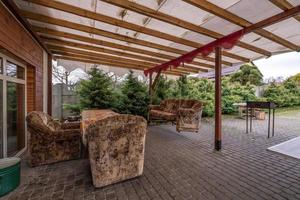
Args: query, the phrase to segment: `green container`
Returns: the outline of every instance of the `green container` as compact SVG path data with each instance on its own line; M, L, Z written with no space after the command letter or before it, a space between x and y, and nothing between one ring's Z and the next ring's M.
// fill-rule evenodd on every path
M13 158L8 158L0 159L0 197L10 192L19 186L20 182L20 158L11 157Z

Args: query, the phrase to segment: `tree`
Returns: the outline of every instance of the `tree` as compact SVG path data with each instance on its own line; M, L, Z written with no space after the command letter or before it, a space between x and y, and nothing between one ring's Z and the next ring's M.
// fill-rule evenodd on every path
M103 73L103 71L96 68L92 68L88 73L89 77L89 79L85 80L81 80L76 90L77 95L78 94L80 101L80 107L81 109L94 108L103 109L110 108L114 100L113 91L113 86L111 78L106 74Z
M300 88L300 73L299 73L295 75L290 77L288 80L291 80L295 82L298 88Z
M128 114L139 115L145 117L147 116L149 98L147 85L143 82L138 80L138 78L134 76L133 72L131 70L129 74L126 78L121 87L119 95L119 99L117 105L116 104L117 109L120 113L124 113Z
M241 66L240 70L237 72L231 75L231 79L230 80L234 82L238 82L242 85L252 84L257 86L262 84L263 80L263 76L259 69L254 65L250 64L246 64L242 66Z
M157 81L158 81L154 90L154 92L152 98L152 104L159 104L161 101L170 97L172 92L172 87L174 86L175 82L174 80L168 80L165 76L161 75L158 79Z
M283 107L300 105L300 89L298 84L292 77L282 82L284 83L276 83L274 82L269 85L264 92L264 96L268 101L275 102L279 107Z

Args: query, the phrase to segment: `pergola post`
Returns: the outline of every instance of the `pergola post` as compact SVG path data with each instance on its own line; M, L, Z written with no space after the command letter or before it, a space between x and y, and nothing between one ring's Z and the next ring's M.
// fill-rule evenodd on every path
M222 119L222 115L221 110L222 112L221 101L221 73L222 69L221 62L222 55L221 54L222 52L221 47L215 47L215 150L219 151L220 149L221 151L222 129L222 123L221 125Z
M152 78L152 74L150 74L149 77L149 104L152 104L152 82L153 82Z
M48 69L47 73L48 71L47 77L48 75L47 84L48 99L47 104L47 113L50 115L52 115L52 60L53 58L51 54L48 54L48 61L47 65Z

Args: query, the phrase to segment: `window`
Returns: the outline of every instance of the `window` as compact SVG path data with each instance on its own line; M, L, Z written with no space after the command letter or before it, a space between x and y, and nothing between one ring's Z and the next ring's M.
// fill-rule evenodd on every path
M7 154L8 156L12 156L14 155L25 147L25 88L23 84L20 84L12 82L7 82L7 124Z
M25 76L25 72L24 68L17 65L11 62L7 61L6 68L6 75L12 77L18 78L19 79L23 79L24 81Z
M21 63L17 65L17 61L12 61L12 59L0 53L0 119L0 158L5 157L15 156L21 153L25 149L26 145L26 129L25 125L26 107L26 69Z

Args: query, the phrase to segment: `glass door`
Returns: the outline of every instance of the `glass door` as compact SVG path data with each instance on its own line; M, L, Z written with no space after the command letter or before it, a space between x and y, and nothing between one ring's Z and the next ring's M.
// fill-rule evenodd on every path
M25 97L25 90L24 85L17 83L11 82L7 82L7 110L6 108L7 116L7 156L12 156L19 152L20 151L25 147L25 107L24 103Z
M3 147L4 149L3 144L3 80L0 80L0 158L4 157L3 156Z
M26 89L25 71L26 69L16 62L9 58L4 55L0 54L0 59L1 63L0 68L0 157L7 157L14 156L18 155L21 151L25 149L26 145L26 130L25 126L26 106Z

